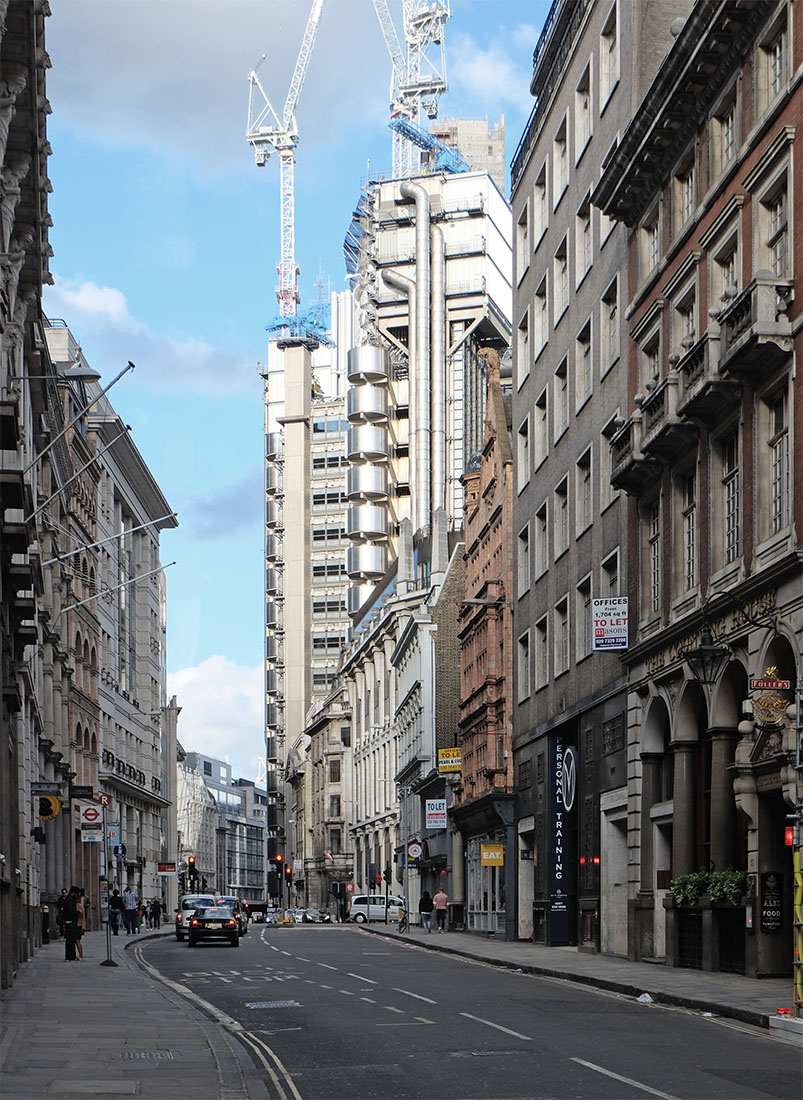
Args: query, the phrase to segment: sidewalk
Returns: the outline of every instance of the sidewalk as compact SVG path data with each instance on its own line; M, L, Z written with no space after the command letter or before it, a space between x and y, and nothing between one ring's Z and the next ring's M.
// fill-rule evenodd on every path
M582 952L573 947L548 947L527 942L506 942L493 936L453 932L424 934L416 925L401 938L395 924L373 924L360 926L376 933L407 940L425 948L488 962L527 973L569 980L635 997L648 993L654 1001L730 1018L783 1033L803 1036L803 1019L793 1020L775 1014L778 1007L793 1008L792 979L753 979L738 975L672 968L657 964L630 961L616 957Z
M84 936L84 962L65 963L63 938L42 946L28 962L22 964L13 987L0 993L0 1094L4 1100L76 1100L92 1096L106 1098L134 1096L157 1100L190 1096L205 1100L263 1100L274 1095L243 1046L222 1026L151 977L135 961L133 948L154 936L174 935L172 925L159 932L142 932L136 935L112 937L112 957L117 967L99 965L107 958L105 931Z

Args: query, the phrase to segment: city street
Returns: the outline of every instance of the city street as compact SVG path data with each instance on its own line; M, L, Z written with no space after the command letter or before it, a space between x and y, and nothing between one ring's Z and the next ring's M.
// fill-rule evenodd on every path
M252 926L236 951L227 944L203 944L193 949L171 937L146 941L135 952L147 969L226 1025L236 1020L238 1034L281 1092L303 1100L336 1097L408 1099L426 1098L624 1098L647 1096L687 1098L797 1098L801 1089L800 1046L747 1025L721 1021L559 981L521 974L420 949L411 943L345 926Z

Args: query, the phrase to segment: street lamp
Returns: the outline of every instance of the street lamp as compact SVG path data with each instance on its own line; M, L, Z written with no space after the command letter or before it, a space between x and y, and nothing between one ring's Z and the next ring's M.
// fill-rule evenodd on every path
M696 678L702 685L711 685L716 683L731 658L731 651L728 645L716 644L713 639L709 624L705 621L702 632L700 644L682 651L684 656Z
M101 374L87 365L82 364L79 359L66 368L48 375L33 376L24 374L15 376L9 379L9 382L17 381L45 380L97 382L101 379Z

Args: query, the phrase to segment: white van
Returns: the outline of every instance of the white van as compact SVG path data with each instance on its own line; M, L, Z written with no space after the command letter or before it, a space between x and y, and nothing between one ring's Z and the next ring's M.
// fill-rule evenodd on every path
M374 895L369 897L365 895L355 895L352 900L349 913L349 919L359 923L365 923L369 921L385 921L386 908L384 895ZM388 921L399 921L404 906L403 899L396 896L390 895L387 900L387 915Z

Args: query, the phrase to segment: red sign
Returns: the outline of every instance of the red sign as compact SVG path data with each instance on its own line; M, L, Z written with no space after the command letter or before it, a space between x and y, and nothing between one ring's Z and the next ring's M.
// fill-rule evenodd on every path
M81 808L81 822L82 826L91 825L102 825L102 812L96 806L86 806Z
M750 686L751 690L789 690L791 686L790 680L767 679L750 679Z
M347 883L346 886L346 891L349 893L353 893L355 888L353 883Z
M112 797L108 794L102 793L98 795L98 800L104 808L108 808L112 802Z
M176 873L177 868L175 862L166 862L164 863L157 863L157 870L159 874L169 874Z

